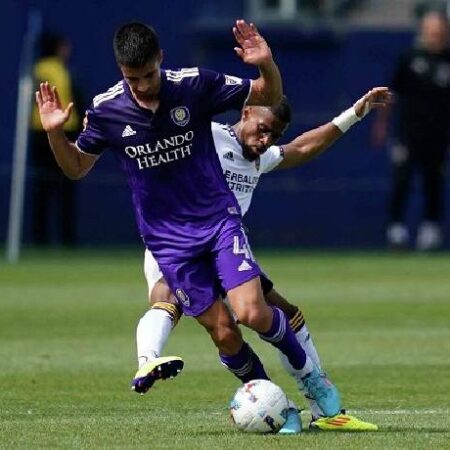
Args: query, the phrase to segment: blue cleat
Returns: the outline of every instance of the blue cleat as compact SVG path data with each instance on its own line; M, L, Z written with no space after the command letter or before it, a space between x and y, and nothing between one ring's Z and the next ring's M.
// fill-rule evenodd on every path
M339 393L337 389L324 374L321 374L315 367L314 370L303 378L302 379L303 382L308 395L314 399L326 417L333 417L340 413L341 405Z
M174 356L164 357L157 358L143 365L137 372L134 379L132 381L131 389L140 394L144 394L151 388L155 381L161 379L174 378L182 370L184 363L181 358Z
M302 430L302 424L298 409L294 406L290 406L287 413L287 417L286 421L283 426L278 432L278 434L292 435L299 434Z

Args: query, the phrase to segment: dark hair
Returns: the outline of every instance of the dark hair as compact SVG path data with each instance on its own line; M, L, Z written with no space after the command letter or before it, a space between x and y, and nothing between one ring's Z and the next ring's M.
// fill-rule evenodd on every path
M160 50L159 41L157 34L153 28L140 22L134 22L122 25L115 33L113 43L115 57L117 64L130 67L141 67L156 58Z
M288 124L291 122L292 116L292 111L287 98L284 94L281 100L277 105L270 107L270 109L273 115L283 123Z
M40 57L47 57L56 56L58 52L60 46L66 42L63 37L53 32L46 31L41 35L40 42Z

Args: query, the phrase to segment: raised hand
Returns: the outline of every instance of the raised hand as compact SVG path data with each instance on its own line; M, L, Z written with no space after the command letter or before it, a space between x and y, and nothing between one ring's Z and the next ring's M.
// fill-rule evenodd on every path
M235 47L234 49L240 58L246 63L259 66L272 61L272 56L271 51L267 43L259 33L256 27L253 23L248 24L243 20L237 20L236 25L233 29L233 33L240 47Z
M391 91L386 87L376 87L367 92L364 96L359 99L353 106L358 117L361 118L365 117L373 108L383 108L392 103L393 95Z
M71 103L64 109L63 109L57 90L55 86L50 86L48 82L40 83L39 91L36 91L35 96L39 111L41 121L43 128L46 132L62 129L63 125L69 118L73 107L73 103Z

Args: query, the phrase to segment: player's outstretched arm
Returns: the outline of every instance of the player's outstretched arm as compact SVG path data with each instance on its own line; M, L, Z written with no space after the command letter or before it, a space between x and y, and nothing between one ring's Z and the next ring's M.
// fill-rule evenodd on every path
M233 32L239 47L235 47L235 51L244 62L258 67L260 74L259 78L253 81L247 105L263 105L270 106L276 104L280 101L283 92L281 76L278 68L273 59L270 48L253 23L248 24L243 20L237 20Z
M40 84L39 90L35 94L41 121L43 128L47 133L53 153L58 164L66 176L71 179L79 179L86 175L93 166L97 157L81 153L78 149L76 145L68 140L62 128L69 118L74 104L70 103L64 110L61 103L57 90L55 86L50 86L48 82Z
M307 162L320 154L329 147L353 125L365 117L373 108L383 108L390 104L392 100L392 95L387 87L376 87L369 91L362 97L350 108L335 118L330 122L319 127L306 132L302 134L289 143L283 146L284 154L284 159L277 168L292 168Z

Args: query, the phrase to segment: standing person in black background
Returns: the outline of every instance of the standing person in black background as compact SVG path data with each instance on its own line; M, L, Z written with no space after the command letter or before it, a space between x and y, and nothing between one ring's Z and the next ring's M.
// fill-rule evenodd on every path
M34 107L31 120L32 137L31 160L33 169L32 198L32 240L34 244L46 245L51 243L51 223L55 221L55 232L60 235L60 241L63 245L70 246L74 245L76 241L75 204L75 183L64 176L56 163L49 144L46 132L42 129L36 104ZM74 86L73 80L67 64L71 53L71 47L68 40L58 35L46 31L41 38L41 55L34 67L34 78L37 85L44 80L48 80L57 87L62 101L66 104L73 102L78 105L83 104ZM81 129L81 117L78 111L74 110L70 118L64 126L64 130L69 137L75 139Z
M428 12L422 17L417 45L399 59L391 88L397 96L398 121L396 129L396 144L392 149L392 162L394 167L392 191L389 207L389 222L387 230L387 241L391 248L405 248L409 241L409 232L404 220L405 208L414 169L418 169L421 173L424 198L424 210L416 241L416 247L420 250L434 250L441 246L443 239L441 227L441 221L443 217L444 165L449 140L450 122L450 52L448 44L449 30L446 17L438 12ZM374 137L376 145L383 145L386 139L389 110L381 110L374 125Z

